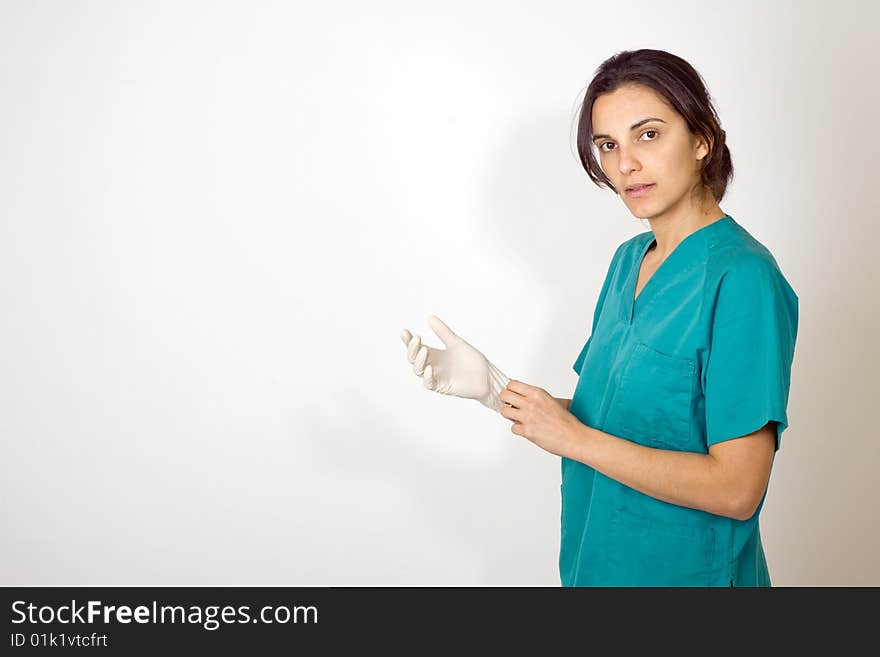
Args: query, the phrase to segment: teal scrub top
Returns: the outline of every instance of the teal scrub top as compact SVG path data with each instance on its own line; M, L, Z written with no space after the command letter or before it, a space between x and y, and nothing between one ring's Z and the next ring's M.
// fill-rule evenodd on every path
M595 308L591 333L573 364L579 378L569 409L585 425L642 445L667 450L707 453L709 446L757 431L770 421L777 422L777 451L787 422L786 411L798 321L798 297L780 271L772 254L728 214L685 237L660 265L634 301L636 281L644 255L655 241L653 231L641 233L620 245L613 256ZM662 501L631 488L576 460L561 458L561 538L559 564L562 586L771 586L760 535L758 519L767 491L752 518L743 521Z

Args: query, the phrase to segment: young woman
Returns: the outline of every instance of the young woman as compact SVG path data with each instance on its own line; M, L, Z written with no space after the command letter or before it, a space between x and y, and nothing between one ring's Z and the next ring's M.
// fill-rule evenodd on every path
M622 51L602 63L587 89L579 117L578 148L583 166L595 184L611 188L635 217L647 219L652 229L623 242L614 253L594 311L591 333L573 364L579 379L572 399L556 399L543 389L509 378L434 316L429 321L448 348L431 349L404 330L401 334L416 372L430 390L479 400L512 422L511 431L561 458L561 539L559 565L562 586L771 586L758 524L774 457L787 424L786 411L798 321L798 299L769 251L718 205L732 176L731 159L719 121L701 77L685 60L661 50Z

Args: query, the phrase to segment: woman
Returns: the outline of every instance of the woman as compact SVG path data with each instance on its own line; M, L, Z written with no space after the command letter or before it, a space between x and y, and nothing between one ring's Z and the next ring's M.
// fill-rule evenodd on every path
M410 361L429 389L479 400L513 422L510 430L562 458L560 574L562 586L771 586L758 525L774 456L787 423L786 411L798 320L798 299L770 252L718 205L733 174L730 154L712 103L699 74L683 59L658 49L620 52L601 64L586 92L579 119L578 150L590 179L616 192L634 217L647 218L652 228L619 245L612 259L594 311L591 333L573 364L579 379L572 399L555 399L544 390L507 377L435 317L429 321L448 347L442 351L421 346L420 338L402 331Z

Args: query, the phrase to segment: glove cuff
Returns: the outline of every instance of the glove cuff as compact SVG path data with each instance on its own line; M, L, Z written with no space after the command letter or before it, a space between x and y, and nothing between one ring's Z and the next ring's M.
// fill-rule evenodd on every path
M505 404L499 398L500 392L506 388L510 379L492 363L487 361L489 369L489 384L490 390L487 398L479 400L483 405L499 413Z

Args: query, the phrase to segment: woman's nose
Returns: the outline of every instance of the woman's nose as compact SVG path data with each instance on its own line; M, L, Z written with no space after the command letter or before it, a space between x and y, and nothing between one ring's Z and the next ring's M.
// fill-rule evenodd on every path
M633 154L629 151L631 150L618 147L618 157L619 155L618 163L620 174L628 175L633 171L640 169L640 164Z

